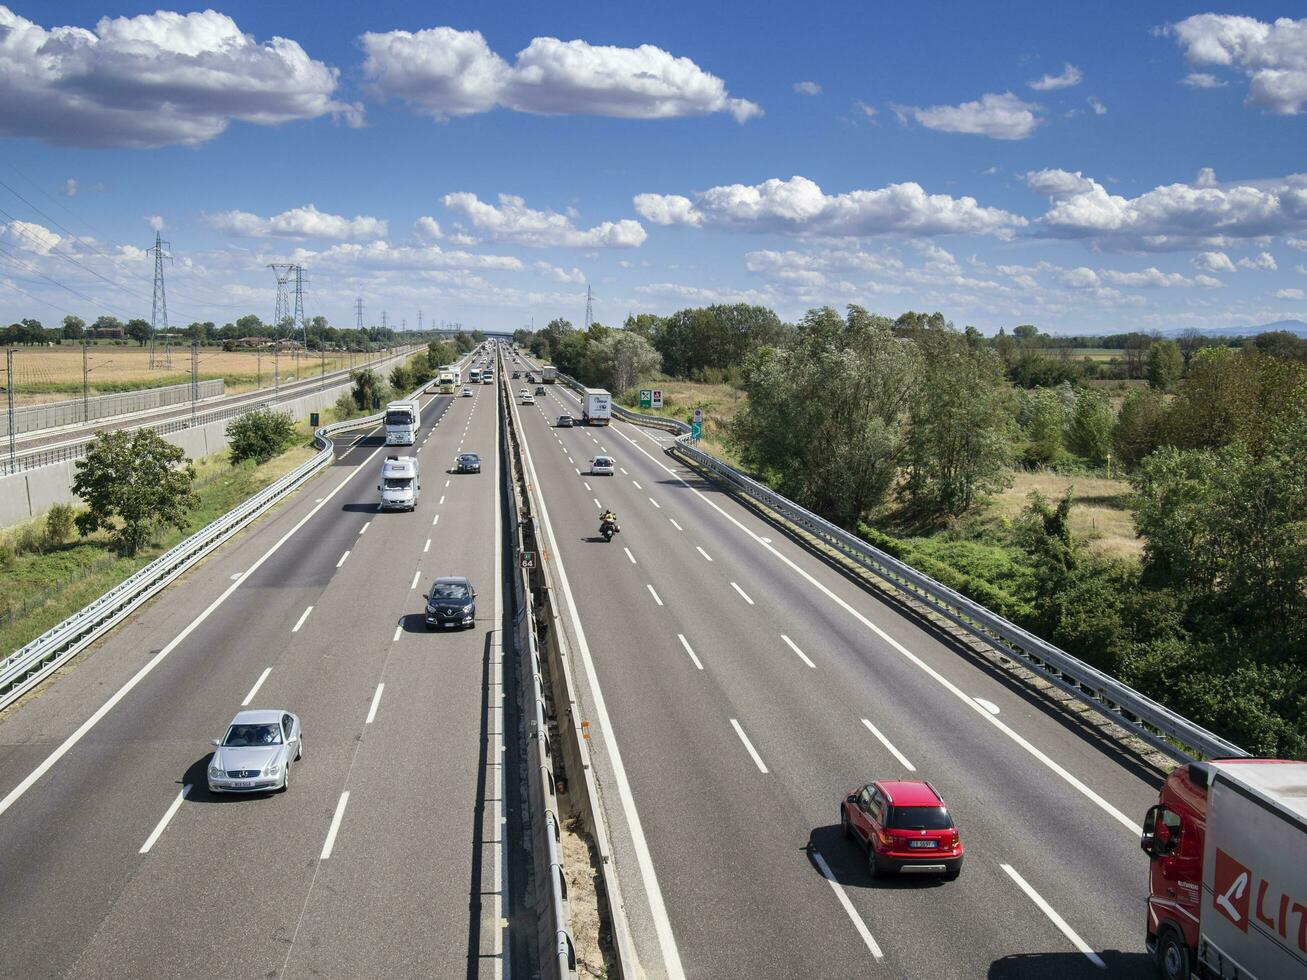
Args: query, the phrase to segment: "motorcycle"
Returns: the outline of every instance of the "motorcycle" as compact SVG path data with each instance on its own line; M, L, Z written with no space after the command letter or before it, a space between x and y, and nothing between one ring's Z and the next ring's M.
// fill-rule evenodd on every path
M605 520L601 522L599 530L600 535L604 538L605 542L610 542L615 534L620 533L620 528L615 520Z

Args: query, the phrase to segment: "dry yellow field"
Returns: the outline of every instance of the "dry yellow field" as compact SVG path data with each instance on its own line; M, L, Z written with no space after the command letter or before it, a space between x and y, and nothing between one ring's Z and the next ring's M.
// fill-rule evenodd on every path
M1106 553L1121 557L1136 558L1142 553L1142 541L1136 536L1132 513L1128 505L1129 483L1123 480L1061 475L1055 473L1017 471L1015 475L1013 486L995 497L993 507L998 514L1008 519L1014 519L1026 507L1028 494L1035 490L1052 501L1058 501L1069 488L1073 489L1075 504L1071 512L1071 527L1076 533L1089 536L1094 547Z
M162 365L163 351L156 351L156 365L152 370L148 348L93 345L88 348L89 394L93 395L190 382L191 365L189 347L172 347L168 360ZM81 347L17 348L13 360L16 403L26 404L74 398L82 394L83 368ZM274 358L271 352L234 351L229 353L212 347L199 350L197 367L200 380L223 378L227 394L274 386ZM323 368L319 354L281 354L275 359L281 383L317 376ZM328 353L324 361L328 372L350 366L351 358L349 354ZM366 355L354 354L352 363L360 365Z

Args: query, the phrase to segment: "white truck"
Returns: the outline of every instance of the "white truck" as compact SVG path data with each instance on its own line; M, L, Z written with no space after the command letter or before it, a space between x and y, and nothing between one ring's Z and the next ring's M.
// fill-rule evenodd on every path
M1191 763L1173 770L1145 819L1141 845L1151 859L1146 927L1147 946L1165 980L1187 980L1191 977L1248 980L1305 980L1307 976L1307 797L1307 762L1266 759L1241 758Z
M385 413L385 423L386 445L414 445L420 425L420 409L416 400L388 402Z
M479 384L481 380L481 375L482 373L480 369L475 367L470 369L469 374L469 384Z
M582 402L582 421L583 425L605 426L609 424L611 419L611 394L604 389L586 388L583 393Z
M540 373L540 381L544 384L552 384L556 383L557 375L558 372L556 366L547 364L542 366Z
M421 487L419 465L417 458L413 456L395 456L386 456L382 468L381 482L378 486L381 495L379 505L380 510L415 510Z

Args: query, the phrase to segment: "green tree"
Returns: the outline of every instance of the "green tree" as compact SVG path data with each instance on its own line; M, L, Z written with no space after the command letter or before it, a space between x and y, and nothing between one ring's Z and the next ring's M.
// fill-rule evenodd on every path
M191 490L196 473L180 448L169 443L150 429L143 428L130 432L119 430L98 435L83 458L76 461L72 491L87 504L88 509L77 516L75 522L81 535L88 535L103 528L108 531L118 548L126 555L135 555L157 529L166 526L184 529L188 522L188 511L198 503L198 496Z
M635 385L639 379L657 374L661 366L661 357L650 342L643 336L623 330L613 330L594 346L595 369L603 384L616 395L620 395Z
M85 336L86 330L86 325L83 319L74 315L70 314L64 317L63 324L63 338L66 340L80 340Z
M398 364L391 371L389 377L390 386L397 392L406 393L413 389L417 384L409 368L406 364Z
M1127 393L1112 431L1112 446L1119 461L1129 470L1135 467L1163 442L1167 416L1167 408L1161 395L1156 390L1135 388Z
M428 344L427 358L431 368L437 370L457 360L458 354L453 344L445 340L433 339Z
M371 367L354 372L352 376L354 385L350 393L354 403L357 408L365 411L372 410L374 405L382 403L388 394L388 390L379 375Z
M1109 400L1105 394L1095 389L1083 389L1079 393L1067 427L1066 440L1069 447L1076 454L1095 462L1104 462L1111 451L1115 420Z
M1164 392L1172 390L1181 377L1184 367L1184 360L1178 343L1173 340L1159 340L1154 342L1148 350L1147 361L1147 376L1150 387Z
M295 439L295 424L289 413L276 411L269 408L261 408L239 415L229 423L226 429L230 459L234 464L251 458L257 464L265 463L285 450Z
M125 326L124 331L127 337L137 342L139 346L143 346L151 339L152 331L150 322L137 318L128 321Z
M97 317L92 326L92 329L101 331L110 332L124 328L123 325L116 317L106 314Z
M1027 461L1036 464L1049 464L1054 462L1062 455L1063 433L1065 422L1065 413L1062 400L1054 389L1040 388L1035 390L1031 397L1028 420L1025 426L1025 433L1028 444L1026 452Z
M641 336L652 343L656 337L662 325L662 318L654 314L648 313L628 315L624 323L624 329Z
M914 512L935 518L964 513L983 495L1010 484L1009 462L1013 416L1001 361L994 351L971 345L967 337L946 328L916 333L916 341L924 356L922 380L912 400L904 492Z

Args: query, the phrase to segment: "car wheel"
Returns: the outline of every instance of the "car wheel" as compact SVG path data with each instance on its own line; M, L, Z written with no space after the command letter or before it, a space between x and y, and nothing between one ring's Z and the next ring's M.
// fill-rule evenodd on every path
M1166 929L1159 944L1158 963L1162 976L1167 980L1187 980L1190 975L1190 953L1188 947L1174 929Z
M959 862L957 864L946 868L944 876L945 880L950 881L955 881L960 875L963 863Z
M295 760L297 761L302 760L304 739L302 735L301 735L298 742Z
M287 762L282 785L280 788L280 792L286 792L290 788L291 780L291 763Z
M869 870L872 878L877 879L883 879L888 876L889 872L887 868L880 862L873 846L868 848L868 860Z
M843 807L841 807L840 818L842 834L845 839L851 839L853 834L847 812Z

